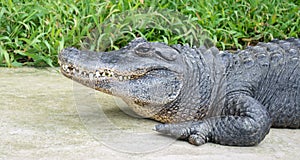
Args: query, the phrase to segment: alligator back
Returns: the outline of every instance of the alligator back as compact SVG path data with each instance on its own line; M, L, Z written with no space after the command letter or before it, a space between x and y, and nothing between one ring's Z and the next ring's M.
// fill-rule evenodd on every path
M272 120L272 126L277 127L300 128L300 50L300 40L298 39L291 38L286 40L275 40L268 43L260 43L256 46L251 46L244 50L239 51L232 55L226 52L221 55L225 61L228 76L227 77L227 87L226 94L228 95L244 93L256 99L265 107L266 107Z

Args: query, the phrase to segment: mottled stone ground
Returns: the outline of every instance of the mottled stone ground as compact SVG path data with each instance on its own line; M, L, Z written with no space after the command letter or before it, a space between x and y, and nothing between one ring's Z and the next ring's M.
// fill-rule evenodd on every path
M300 130L280 129L271 129L270 133L262 143L254 147L232 147L213 144L206 144L202 146L196 147L181 141L176 141L171 138L162 136L153 131L152 128L157 122L150 120L127 116L132 114L126 109L124 104L114 98L81 86L64 77L55 69L44 69L26 68L14 69L0 68L0 159L106 159L212 159L247 159L251 160L256 159L299 159L300 155Z

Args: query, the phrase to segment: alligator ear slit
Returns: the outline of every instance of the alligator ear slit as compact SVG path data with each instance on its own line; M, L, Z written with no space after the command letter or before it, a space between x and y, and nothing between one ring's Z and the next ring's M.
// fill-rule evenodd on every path
M174 61L176 58L177 57L175 53L173 52L169 53L171 52L163 53L159 51L155 51L156 54L161 57L165 59L166 60L170 61Z

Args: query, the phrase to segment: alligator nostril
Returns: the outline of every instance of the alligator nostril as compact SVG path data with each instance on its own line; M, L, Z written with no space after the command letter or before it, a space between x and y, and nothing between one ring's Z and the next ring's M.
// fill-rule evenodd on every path
M77 62L79 58L80 52L78 49L74 48L66 48L61 51L58 56L58 60L60 65L64 71L70 71L66 73L71 73L71 72L75 74L79 69L75 69L76 65L76 61ZM69 68L70 66L74 68Z
M78 49L74 48L65 48L67 49L63 49L59 54L59 60L62 61L66 61L66 60L71 58L72 57L79 55L80 51Z

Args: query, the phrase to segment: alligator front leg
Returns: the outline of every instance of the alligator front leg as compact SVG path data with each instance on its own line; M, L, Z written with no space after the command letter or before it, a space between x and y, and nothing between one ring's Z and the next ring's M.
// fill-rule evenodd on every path
M269 131L271 126L271 121L268 113L264 107L257 101L251 97L242 95L243 96L235 96L229 99L227 104L227 108L222 116L208 118L201 121L191 122L187 122L176 124L162 124L155 126L155 130L164 134L168 134L177 138L187 140L192 144L197 145L203 144L207 142L212 142L227 145L244 146L248 146L255 145L262 141Z

